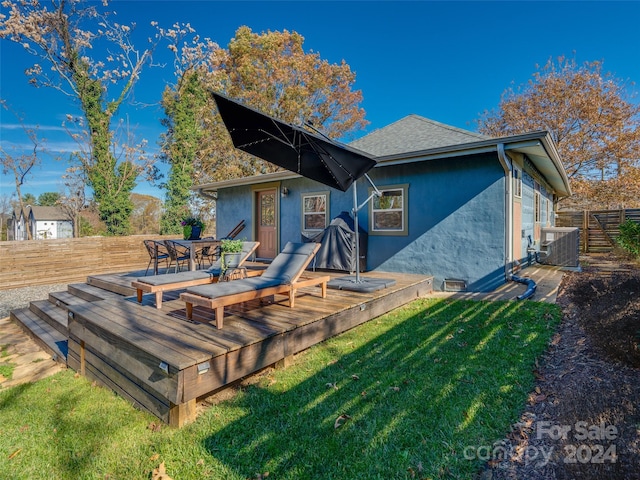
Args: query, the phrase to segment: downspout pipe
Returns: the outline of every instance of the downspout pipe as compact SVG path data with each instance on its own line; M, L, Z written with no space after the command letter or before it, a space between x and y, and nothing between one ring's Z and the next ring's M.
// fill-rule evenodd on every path
M528 287L527 288L524 293L516 297L518 301L519 300L524 300L530 298L535 293L537 286L534 280L527 278L518 277L514 275L511 278L513 281L524 284Z
M506 156L504 143L497 143L497 154L501 165L505 173L505 256L504 269L505 281L511 280L511 268L513 260L513 206L512 175L512 168L510 159Z

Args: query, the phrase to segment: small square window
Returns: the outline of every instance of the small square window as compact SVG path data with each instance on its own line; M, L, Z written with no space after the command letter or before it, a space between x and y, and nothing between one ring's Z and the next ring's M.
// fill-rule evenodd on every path
M370 233L384 235L404 235L408 234L407 221L407 195L408 185L399 185L379 188L383 195L373 197L370 210Z
M329 215L328 208L329 192L323 192L319 193L302 194L302 231L320 231L326 228L328 224Z
M513 174L513 192L514 196L518 197L522 197L522 170L518 167L514 165Z

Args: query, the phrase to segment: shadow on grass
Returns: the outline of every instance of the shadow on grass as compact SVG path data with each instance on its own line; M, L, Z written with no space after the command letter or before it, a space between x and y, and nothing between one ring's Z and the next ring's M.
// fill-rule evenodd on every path
M290 368L263 375L258 382L243 389L231 400L214 406L198 420L194 430L205 432L202 443L213 459L245 479L268 471L276 478L375 478L472 477L481 465L470 453L503 437L519 414L533 385L534 360L546 347L560 316L559 308L551 305L528 302L477 302L437 300L419 300L299 354Z
M15 403L30 390L33 384L29 383L23 383L10 388L5 390L0 390L0 393L3 393L2 397L0 397L0 411L4 410Z
M144 435L146 425L145 418L151 418L132 409L129 403L106 390L94 387L83 379L79 382L70 370L36 382L16 386L5 392L0 392L0 430L2 434L0 441L0 478L57 478L66 479L107 477L122 464L126 465L125 470L134 474L123 478L139 478L149 465L140 466L140 458L146 458L138 452L144 449L144 442L138 442Z

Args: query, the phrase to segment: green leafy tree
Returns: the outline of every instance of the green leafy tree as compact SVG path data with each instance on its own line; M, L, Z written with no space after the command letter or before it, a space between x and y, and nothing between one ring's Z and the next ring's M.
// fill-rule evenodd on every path
M95 227L96 226L81 214L78 218L78 237L92 236L100 234L100 230Z
M114 154L116 143L112 129L112 123L119 108L129 95L144 66L150 62L152 48L142 51L136 50L131 39L132 27L113 22L113 13L102 11L108 2L96 3L79 0L54 0L45 4L37 0L7 0L2 4L8 13L0 17L0 38L18 42L29 52L51 65L47 70L37 63L26 72L30 82L36 86L52 87L76 99L84 116L88 150L83 167L87 183L93 190L100 217L107 227L107 235L129 234L132 207L130 195L139 174L152 168L150 163L136 163L128 153L121 159ZM93 48L99 44L110 44L105 50ZM96 58L103 52L105 58Z
M208 106L208 96L196 70L190 70L183 75L175 89L166 88L163 97L163 101L166 117L163 121L163 125L167 127L167 132L164 137L162 160L170 164L168 179L165 186L167 190L163 214L160 222L160 233L164 235L181 233L182 229L179 223L179 219L186 215L189 210L189 201L192 195L190 189L193 185L195 166L201 142L205 135L205 126L202 119Z
M3 193L0 197L0 240L7 240L8 235L7 234L8 221L11 217L12 211L12 207L10 197Z
M57 205L60 198L60 194L56 192L44 192L38 196L37 203L40 206L53 206Z
M22 204L24 207L29 206L36 206L37 204L37 200L35 196L31 193L26 193L21 197L22 199Z

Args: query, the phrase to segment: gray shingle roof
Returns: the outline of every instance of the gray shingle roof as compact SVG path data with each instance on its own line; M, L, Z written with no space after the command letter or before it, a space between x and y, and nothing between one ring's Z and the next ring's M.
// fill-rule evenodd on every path
M35 220L41 221L48 220L69 220L69 215L64 212L61 208L53 206L32 206L31 210L33 213Z
M415 114L411 114L387 126L372 132L363 137L352 142L348 145L377 157L400 154L474 142L491 138L490 137L431 120Z

